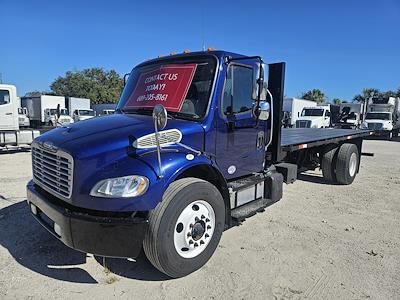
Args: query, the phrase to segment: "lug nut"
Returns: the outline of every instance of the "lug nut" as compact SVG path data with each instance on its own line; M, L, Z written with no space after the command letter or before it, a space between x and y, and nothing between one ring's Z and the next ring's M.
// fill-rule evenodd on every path
M187 237L191 237L191 233L189 231L187 234Z
M207 225L207 229L211 229L211 226L209 225Z
M193 240L189 240L189 244L193 244Z
M198 247L198 243L194 243L194 247Z
M190 228L194 228L192 227L195 225L191 224L189 226Z
M206 238L210 237L209 236L206 232L205 237Z
M206 222L209 222L211 220L207 218L206 217Z
M200 242L201 245L205 243L204 242L202 239Z
M195 217L195 221L198 222L199 220L199 218L197 217Z
M204 219L206 217L203 215L201 215L201 219Z

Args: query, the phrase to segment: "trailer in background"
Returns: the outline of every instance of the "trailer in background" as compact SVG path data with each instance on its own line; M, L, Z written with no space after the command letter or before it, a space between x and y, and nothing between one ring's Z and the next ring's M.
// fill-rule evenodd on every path
M288 121L284 122L289 124L290 125L284 127L295 127L296 123L296 122L301 115L302 112L305 107L312 107L317 106L317 103L314 101L302 99L292 97L288 97L284 99L283 103L283 107L282 111L283 111L285 117Z
M87 98L67 97L65 97L65 108L67 108L69 112L69 114L73 119L73 115L76 110L90 110L91 108L91 100Z
M341 103L339 106L339 110L334 114L338 113L334 118L336 122L332 122L336 128L349 129L355 129L360 128L361 124L364 122L367 111L368 103Z
M65 99L63 96L59 96L41 95L42 96L28 97L21 97L21 106L26 108L28 112L28 116L32 127L38 128L44 125L55 126L58 124L61 125L67 125L73 122L65 106ZM61 112L61 116L57 119L57 109L60 108Z

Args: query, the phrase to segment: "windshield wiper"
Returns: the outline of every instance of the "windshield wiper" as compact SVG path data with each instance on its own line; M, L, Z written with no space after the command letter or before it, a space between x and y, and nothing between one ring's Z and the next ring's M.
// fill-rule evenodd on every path
M153 109L151 108L147 108L141 107L143 108L137 108L127 109L119 108L115 111L120 112L126 114L139 114L152 115ZM167 111L167 117L168 117L172 119L176 119L176 117L172 115L171 114L171 113Z

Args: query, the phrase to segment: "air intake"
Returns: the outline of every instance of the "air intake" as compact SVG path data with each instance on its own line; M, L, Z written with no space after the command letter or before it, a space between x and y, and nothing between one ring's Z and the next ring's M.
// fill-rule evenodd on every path
M182 134L179 130L175 129L171 129L169 130L161 131L157 134L159 134L159 140L160 146L164 146L173 144L178 143L180 142L182 138ZM152 133L139 138L135 141L133 142L132 146L135 148L140 149L144 149L153 148L157 147L156 139L155 137L155 133Z

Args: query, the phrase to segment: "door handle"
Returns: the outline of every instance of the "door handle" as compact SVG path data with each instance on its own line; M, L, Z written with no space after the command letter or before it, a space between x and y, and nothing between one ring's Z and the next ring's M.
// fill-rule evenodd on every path
M12 115L12 113L6 113L6 115Z

